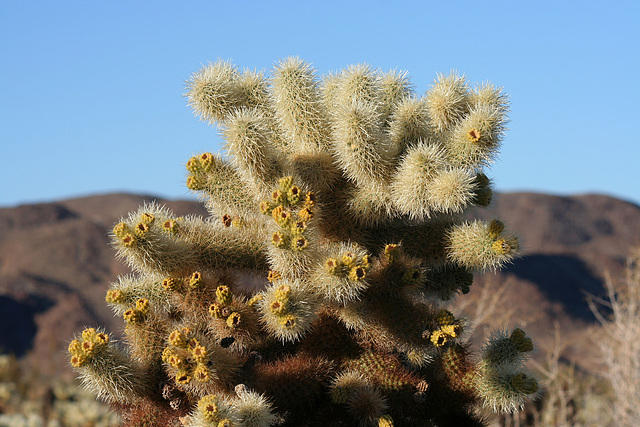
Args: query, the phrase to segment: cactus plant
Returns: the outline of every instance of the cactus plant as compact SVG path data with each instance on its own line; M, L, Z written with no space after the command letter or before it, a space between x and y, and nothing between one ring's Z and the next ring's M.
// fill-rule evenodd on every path
M522 367L534 345L522 330L496 332L475 359L465 339L465 320L445 309L447 301L469 292L474 273L499 268L519 254L518 241L498 219L489 223L467 220L464 214L471 206L487 207L491 199L491 182L484 172L497 156L507 121L508 101L502 90L488 83L473 87L459 74L439 75L424 96L417 96L406 73L355 65L320 78L308 62L292 56L276 64L271 73L242 71L226 60L207 65L192 75L187 85L188 102L203 121L218 125L225 140L226 155L201 153L186 161L187 187L201 196L211 216L178 218L163 206L148 203L119 222L112 231L113 246L134 272L112 283L105 300L125 320L124 346L109 339L108 333L88 328L70 344L71 362L89 388L118 408L127 425L244 426L443 426L484 425L477 408L484 405L496 411L514 411L537 392L537 382Z

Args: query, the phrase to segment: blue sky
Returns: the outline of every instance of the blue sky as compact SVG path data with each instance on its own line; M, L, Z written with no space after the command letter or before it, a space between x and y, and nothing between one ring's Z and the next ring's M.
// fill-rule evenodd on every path
M424 93L438 72L461 71L472 82L492 81L511 95L511 120L499 161L489 171L498 191L533 191L560 194L606 193L640 204L640 139L637 127L640 123L640 1L326 1L318 2L290 1L40 1L0 0L0 206L49 201L92 194L125 191L174 198L194 197L186 190L184 163L195 153L222 149L217 130L198 120L186 105L185 80L206 62L229 58L242 68L270 69L276 61L292 54L312 62L320 74L360 62L384 69L408 70L417 92Z

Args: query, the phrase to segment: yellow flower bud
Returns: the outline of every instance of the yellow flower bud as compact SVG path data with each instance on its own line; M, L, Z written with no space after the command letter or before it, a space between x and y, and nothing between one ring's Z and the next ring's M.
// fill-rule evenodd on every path
M97 333L95 328L87 328L83 330L82 335L83 340L88 341L93 341Z
M275 294L276 299L281 300L287 300L290 296L292 291L289 285L281 285L276 289Z
M140 311L143 314L147 314L149 310L149 306L150 304L148 299L144 298L141 298L136 301L136 310Z
M448 325L452 324L455 320L455 318L453 314L449 311L445 309L443 309L438 312L436 319L437 323L441 326Z
M86 355L79 353L81 354L75 354L71 357L70 362L72 366L78 368L83 366L87 364L88 359Z
M276 232L272 235L272 243L275 247L279 248L282 248L286 247L287 243L287 239L285 237L280 231Z
M196 345L191 351L194 360L198 363L206 363L208 354L207 350L204 346L200 345Z
M141 222L134 227L134 231L137 236L142 237L146 235L150 230L150 228L148 224Z
M164 232L171 234L175 234L175 233L178 229L178 224L176 220L172 219L168 219L163 223L162 228Z
M349 279L353 281L358 281L364 279L364 278L366 274L365 269L360 266L355 266L350 270L349 275Z
M437 347L441 347L445 345L448 340L448 335L443 331L439 329L433 332L430 337L431 342Z
M539 388L536 378L529 377L523 373L519 373L512 377L510 382L513 388L526 394L532 394L537 392Z
M124 297L122 291L121 291L117 289L109 289L107 292L105 299L107 303L117 303L122 302L122 301Z
M306 194L305 199L305 207L311 207L315 206L316 202L316 196L314 193L310 192Z
M113 234L119 238L122 239L129 231L128 225L123 222L119 222L113 229Z
M234 312L229 315L229 316L226 321L228 327L232 329L233 329L239 326L241 322L241 316L238 312Z
M179 290L181 286L180 287L181 284L179 280L174 278L167 278L163 280L162 285L166 290L170 291L174 291L174 292Z
M145 224L150 225L155 221L155 217L153 214L147 213L146 212L141 215L141 222Z
M213 395L207 395L198 400L198 410L203 416L207 421L212 422L216 420L218 412L218 400L217 396Z
M292 249L300 251L305 249L308 245L308 241L305 237L301 236L293 240L292 245Z
M272 283L282 278L282 276L280 272L271 270L268 274L268 280L271 284Z
M388 415L384 415L378 419L378 427L394 427L393 419Z
M299 202L301 197L301 193L300 188L294 185L287 191L287 200L290 206L291 205L295 205Z
M478 142L482 136L482 133L477 129L473 128L467 132L467 139L471 142Z
M209 305L209 313L215 318L222 318L222 314L220 305L216 303Z
M180 371L176 374L175 379L175 381L179 384L185 385L190 383L192 379L192 377L185 371Z
M340 273L340 265L338 261L336 259L332 258L328 258L325 262L325 266L327 270L330 274L336 274Z
M70 342L70 343L68 347L68 350L70 354L80 354L82 351L82 346L79 340L75 339Z
M227 305L231 303L233 298L231 291L228 286L222 285L217 287L216 292L216 298L218 303L222 306L223 306Z
M187 346L187 340L186 338L181 331L176 329L177 330L172 331L169 337L169 343L175 347L184 348Z
M195 288L201 285L203 282L202 274L199 272L194 272L190 277L188 280L188 286L192 288Z
M137 242L136 239L133 234L129 233L126 233L121 239L121 244L125 247L131 247L135 246Z
M286 329L291 329L295 327L296 325L296 317L290 314L282 317L279 322L281 326L282 326Z
M252 307L259 301L260 301L263 299L263 295L259 294L257 294L250 299L247 304Z
M202 363L198 363L193 373L193 376L196 381L203 383L209 382L211 378L209 370L206 365Z

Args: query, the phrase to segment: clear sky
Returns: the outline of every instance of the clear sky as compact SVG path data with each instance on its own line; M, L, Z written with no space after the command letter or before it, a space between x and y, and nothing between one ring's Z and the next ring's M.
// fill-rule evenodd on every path
M473 82L491 81L511 95L511 120L499 161L489 171L498 191L533 191L561 194L606 193L640 204L640 55L640 1L347 1L155 1L127 0L40 1L0 0L0 207L118 191L149 194L172 198L192 197L184 185L186 173L183 165L193 153L222 150L217 130L196 119L185 100L185 80L202 65L219 58L231 60L242 68L270 69L276 61L293 54L311 62L320 74L363 62L382 69L408 70L418 94L426 91L436 75L456 69Z

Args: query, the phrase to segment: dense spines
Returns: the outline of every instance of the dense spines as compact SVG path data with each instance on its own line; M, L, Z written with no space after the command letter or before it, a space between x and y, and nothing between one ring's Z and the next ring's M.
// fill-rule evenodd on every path
M265 267L262 238L258 230L241 222L235 227L225 227L224 224L194 217L175 218L166 209L144 207L137 213L131 214L128 219L117 224L113 229L112 240L118 251L118 256L125 259L132 268L144 273L154 273L172 275L189 273L197 269L212 268L249 268L260 269ZM160 212L150 215L159 218L151 223L146 223L140 219L154 209Z
M425 98L408 97L399 101L391 117L388 132L392 143L397 147L396 149L399 153L403 153L406 149L419 142L429 140L434 134L430 120Z
M520 409L528 399L536 395L539 389L537 380L524 369L524 363L528 358L530 353L534 348L531 338L527 337L523 330L517 328L510 332L502 330L493 332L483 349L481 358L476 369L478 373L475 386L478 392L485 400L485 406L491 407L494 411L507 412L513 412Z
M265 193L276 181L282 175L281 166L276 152L272 147L272 133L267 120L262 113L255 109L241 109L229 115L224 125L223 134L227 141L225 148L232 157L234 164L246 186L255 186L254 193L259 194Z
M236 66L227 61L218 61L215 63L210 63L202 68L196 73L192 75L191 79L187 82L189 104L200 117L203 120L212 123L223 121L229 113L239 106L242 98L237 83L239 74Z
M276 118L286 137L289 142L288 146L292 150L304 153L315 153L327 145L327 136L328 127L325 112L321 105L321 97L315 70L307 63L296 57L289 57L278 64L274 70L272 80L272 94Z
M460 76L457 72L453 71L448 75L438 74L438 78L434 82L426 95L427 108L428 108L433 125L438 132L443 132L448 130L464 116L468 110L468 103L469 89L465 76Z
M284 280L278 280L265 290L258 304L264 325L268 332L274 337L284 342L299 341L311 327L317 316L317 301L303 283Z
M509 233L504 231L504 225L495 219L490 223L478 221L466 222L452 228L448 234L448 257L459 266L472 270L497 269L513 259L519 251L518 239Z
M167 312L171 309L171 304L169 296L162 284L164 276L156 274L151 274L135 275L129 274L120 276L116 282L112 282L105 296L105 300L112 309L115 316L121 316L128 310L135 305L138 300L142 298L149 300L153 305L156 312Z
M247 190L247 186L241 179L240 172L226 160L217 154L203 153L189 159L186 165L189 175L186 182L187 187L194 192L199 192L205 200L209 212L216 217L221 217L226 214L235 216L245 211L255 203L253 194Z
M122 349L112 342L108 334L92 328L88 328L83 331L82 335L73 340L68 347L71 358L70 363L77 371L84 387L90 390L102 399L112 402L132 403L149 394L151 390L151 384L146 383L142 369L133 362Z
M128 353L113 345L103 332L88 332L70 345L71 363L100 396L118 405L132 423L168 423L180 419L185 426L360 425L365 426L484 425L473 409L478 402L499 411L513 411L537 390L537 382L524 371L524 362L533 342L520 330L493 334L476 363L466 344L465 321L443 308L442 303L471 290L473 273L501 267L518 255L519 243L498 219L489 223L468 220L465 213L469 207L490 205L492 184L484 169L495 160L507 125L508 100L501 89L487 83L473 88L460 74L440 75L424 96L416 96L406 72L383 72L363 63L320 77L309 63L293 56L277 63L271 73L239 69L225 60L204 66L187 82L189 103L205 122L217 123L225 140L226 156L204 152L187 160L187 188L201 195L211 216L178 218L165 208L151 203L125 217L112 229L112 244L135 272L112 283L105 299L125 324L124 335Z

